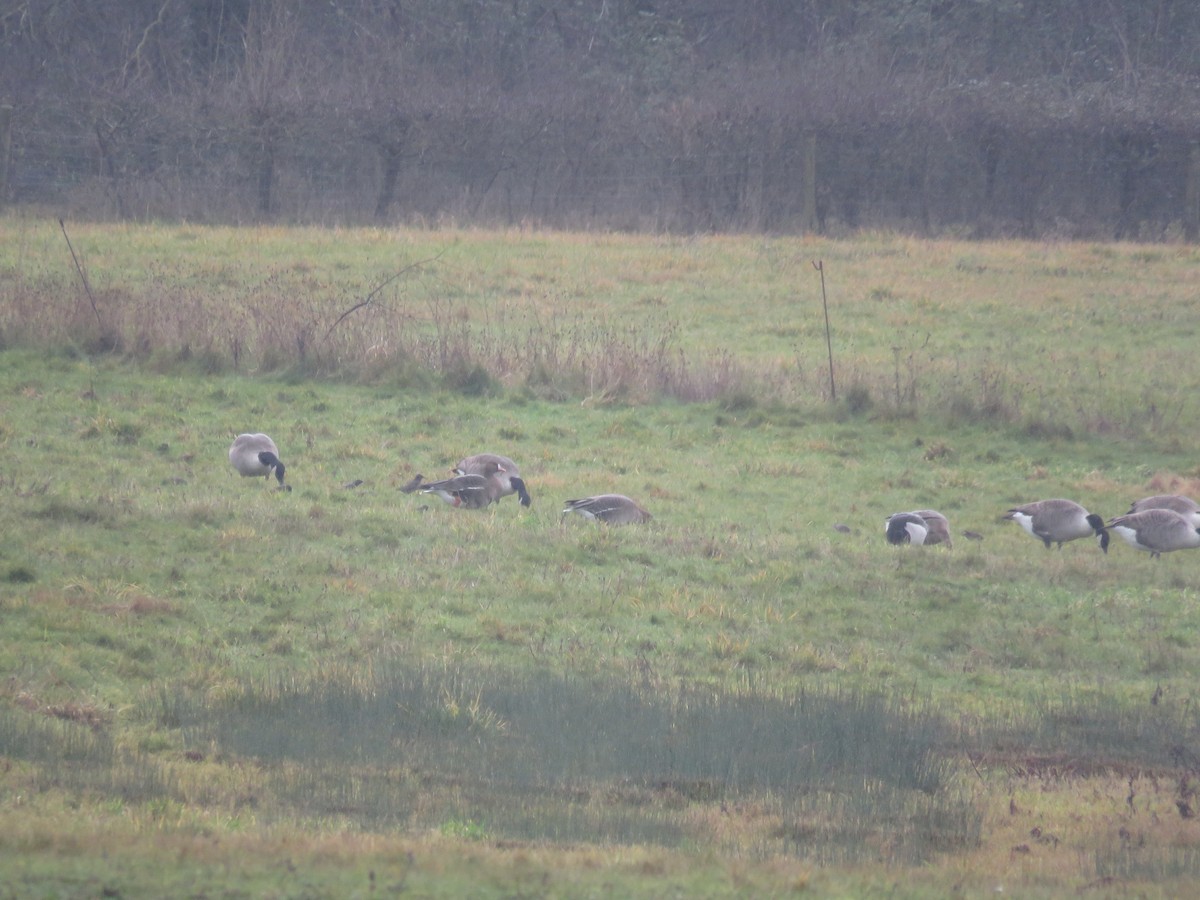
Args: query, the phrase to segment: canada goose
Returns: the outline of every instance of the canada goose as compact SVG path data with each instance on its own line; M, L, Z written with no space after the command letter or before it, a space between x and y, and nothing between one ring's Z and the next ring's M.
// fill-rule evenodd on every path
M1126 515L1138 513L1150 509L1170 509L1184 516L1194 526L1200 527L1200 504L1188 497L1177 494L1170 494L1166 495L1157 495L1141 499L1134 502Z
M601 521L615 525L643 523L652 520L651 514L631 498L618 494L603 494L585 498L566 501L562 514L576 513L589 519Z
M885 523L885 531L888 542L894 545L908 544L923 545L929 535L930 527L924 518L914 513L895 513L888 517Z
M229 460L234 467L243 477L269 477L273 471L280 486L284 488L285 467L278 456L278 450L275 443L269 436L259 433L237 435L229 450Z
M1144 510L1112 518L1107 527L1116 532L1133 547L1149 552L1152 558L1160 558L1161 553L1184 549L1200 547L1200 529L1188 518L1174 510L1163 508L1149 508Z
M434 493L452 506L472 509L481 509L498 500L504 493L503 468L495 461L483 466L479 472L460 475L445 480L420 484L417 490L423 493Z
M1015 521L1032 536L1041 540L1048 550L1054 542L1061 549L1063 543L1094 535L1098 536L1100 549L1107 554L1109 536L1101 517L1091 513L1074 501L1063 499L1049 499L1034 502L1010 509L1003 518Z
M934 510L924 509L914 511L913 514L925 520L928 530L924 543L928 545L932 545L944 543L948 548L953 548L948 519L942 514Z
M527 507L531 505L531 499L516 463L508 457L490 453L481 453L461 459L453 470L456 475L486 474L489 467L495 464L499 469L499 480L503 488L499 498L513 494L518 494L520 504Z
M952 542L949 523L944 515L934 510L926 509L894 514L886 519L885 530L889 543L895 544L910 543L920 545L934 545L944 543L948 548L952 547Z

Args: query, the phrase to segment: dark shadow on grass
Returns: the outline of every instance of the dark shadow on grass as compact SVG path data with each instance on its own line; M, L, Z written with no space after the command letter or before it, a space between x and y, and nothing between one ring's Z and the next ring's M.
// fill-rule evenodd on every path
M271 772L271 792L303 819L343 815L370 827L436 827L447 822L480 822L493 839L672 845L705 840L683 812L696 804L755 803L779 823L737 850L766 854L784 852L827 861L879 860L917 864L934 853L974 845L982 819L967 801L945 789L951 765L937 749L946 737L940 720L929 711L904 712L885 698L857 693L803 694L784 698L713 690L683 690L672 696L650 695L623 684L550 674L516 676L495 672L433 671L376 663L368 673L247 686L236 702L188 716L172 705L170 721L188 720L183 732L187 745L255 759Z

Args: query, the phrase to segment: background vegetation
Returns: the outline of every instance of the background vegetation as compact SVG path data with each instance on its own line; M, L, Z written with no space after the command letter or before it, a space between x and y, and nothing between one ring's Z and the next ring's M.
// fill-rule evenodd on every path
M875 2L747 0L350 0L302 5L279 0L15 0L0 10L0 201L52 206L78 217L240 222L499 224L674 232L745 231L849 233L879 226L935 235L1195 240L1200 231L1200 18L1191 0L1115 0L1095 5L1066 0L879 0Z
M68 225L11 217L0 223L0 616L0 866L12 891L68 894L243 891L340 895L384 889L439 895L863 892L1176 895L1196 878L1196 570L1187 552L1153 561L1119 543L1106 556L1086 540L1049 552L999 516L1017 501L1068 495L1106 516L1157 490L1196 491L1190 380L1196 250L1184 246L958 243L869 234L847 242L750 238L585 237L539 233ZM467 514L397 488L485 448L519 460L535 502ZM635 495L656 515L648 527L609 529L560 518L561 500L610 489ZM294 491L238 478L225 458L234 433L266 429L279 443ZM881 536L887 513L929 505L951 517L954 548L890 548ZM831 386L815 258L827 269L835 369Z

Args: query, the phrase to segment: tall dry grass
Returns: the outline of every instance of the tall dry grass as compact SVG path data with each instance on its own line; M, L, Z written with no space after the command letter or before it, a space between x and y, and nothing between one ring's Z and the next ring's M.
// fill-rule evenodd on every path
M469 395L519 391L550 400L648 402L661 399L813 405L836 398L838 415L931 418L952 424L1003 423L1046 437L1091 434L1186 442L1188 422L1200 415L1200 399L1178 377L1191 359L1190 337L1197 331L1189 282L1198 255L1191 248L937 241L873 234L835 242L712 236L692 240L497 232L450 233L98 226L80 227L80 272L47 223L0 219L0 235L12 239L0 252L0 340L5 344L123 355L165 370L178 366L209 372L267 373L442 387ZM832 365L810 260L822 257L829 281Z

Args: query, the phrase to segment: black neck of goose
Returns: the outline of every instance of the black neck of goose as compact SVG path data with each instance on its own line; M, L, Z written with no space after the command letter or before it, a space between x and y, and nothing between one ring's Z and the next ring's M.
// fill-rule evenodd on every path
M519 498L520 504L528 508L531 504L531 498L527 491L526 486L521 478L514 476L510 478L510 483L517 493Z

